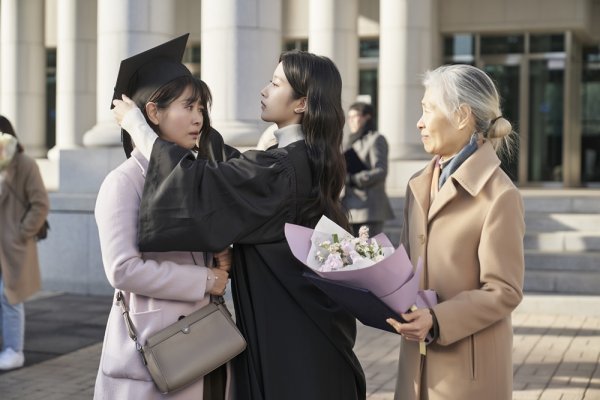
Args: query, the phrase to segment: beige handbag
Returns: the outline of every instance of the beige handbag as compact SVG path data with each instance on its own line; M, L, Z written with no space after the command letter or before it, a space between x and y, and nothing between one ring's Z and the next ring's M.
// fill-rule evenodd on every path
M138 343L135 328L129 316L129 311L124 301L123 293L118 290L116 300L121 306L124 319L130 337L134 342L156 386L161 393L169 393L180 389L204 376L232 359L246 349L246 342L234 323L222 297L211 296L211 303L150 336L143 346Z

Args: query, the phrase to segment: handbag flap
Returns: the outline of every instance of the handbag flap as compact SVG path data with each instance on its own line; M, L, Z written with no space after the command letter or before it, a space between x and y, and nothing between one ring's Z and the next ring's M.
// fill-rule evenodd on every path
M217 305L213 303L209 303L209 304L163 329L148 337L146 344L146 346L154 346L170 337L187 328L215 312L219 311Z

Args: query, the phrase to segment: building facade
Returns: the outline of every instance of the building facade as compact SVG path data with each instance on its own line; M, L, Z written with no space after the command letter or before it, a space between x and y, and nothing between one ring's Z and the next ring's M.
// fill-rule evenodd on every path
M430 157L423 152L416 124L420 114L422 72L445 63L468 63L484 69L494 78L502 95L504 112L518 133L514 155L503 159L504 168L520 187L600 187L600 0L99 0L0 0L0 113L11 119L28 153L45 159L43 172L52 189L51 239L41 244L47 266L66 261L59 256L73 247L81 249L62 270L45 272L47 287L82 286L78 291L91 293L106 290L92 212L97 191L105 174L125 159L120 148L120 133L109 108L120 60L184 33L191 33L185 61L192 72L206 81L213 93L212 122L229 144L242 148L254 147L267 125L260 120L260 90L269 80L282 50L301 49L328 56L339 66L343 81L343 104L346 109L356 98L374 103L379 127L390 143L390 173L387 186L392 194L402 194L409 177ZM73 272L85 264L86 279Z
M518 135L514 157L505 159L505 168L520 186L592 187L600 184L600 88L600 0L587 0L335 0L0 0L0 110L13 121L30 154L58 159L59 150L85 147L118 146L119 134L108 107L120 60L182 33L192 33L185 63L208 83L214 93L213 120L230 144L240 147L253 147L266 126L258 117L259 90L267 82L282 50L297 48L328 56L338 64L344 83L343 106L347 106L357 98L372 102L377 109L379 126L391 145L393 170L389 185L392 190L403 187L402 163L425 159L415 125L420 113L421 73L443 63L468 63L483 68L496 80L503 97L506 116L514 123Z

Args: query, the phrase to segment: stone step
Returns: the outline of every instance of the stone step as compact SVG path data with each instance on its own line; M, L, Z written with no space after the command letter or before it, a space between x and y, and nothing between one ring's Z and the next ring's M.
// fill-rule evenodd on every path
M527 232L543 232L566 231L577 231L600 232L600 214L582 213L556 213L534 212L526 212L525 217L526 228Z
M532 194L526 189L520 191L522 192L524 203L526 213L531 212L561 213L600 213L600 192L591 190L584 193L579 191L575 191L563 190L551 195L537 194Z
M551 271L574 272L592 272L600 274L600 252L544 252L528 250L525 253L525 262L526 270L537 271Z
M559 271L529 270L525 270L524 291L528 293L536 292L540 292L558 294L598 295L600 292L600 272L580 271L575 272L571 271Z
M600 252L544 252L527 250L525 254L525 270L524 291L529 292L541 292L584 295L591 294L600 295Z
M524 241L525 250L529 250L551 252L593 252L600 251L600 232L568 231L546 232L530 232L528 231L525 236Z

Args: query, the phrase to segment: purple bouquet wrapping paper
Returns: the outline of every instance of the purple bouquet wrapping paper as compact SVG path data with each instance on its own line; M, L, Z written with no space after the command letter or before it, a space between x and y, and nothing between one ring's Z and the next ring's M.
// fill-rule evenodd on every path
M419 308L430 308L437 303L437 297L435 292L431 290L419 291L419 284L423 266L420 257L415 268L414 268L402 244L395 250L385 234L376 235L374 239L383 247L392 249L393 251L386 251L386 255L383 260L366 264L357 269L345 267L335 271L323 271L319 269L320 264L316 259L316 248L325 235L340 234L351 235L324 216L314 230L309 228L289 223L285 225L285 236L292 252L297 259L310 268L319 276L326 279L369 290L393 310L400 314L405 313L415 306Z

